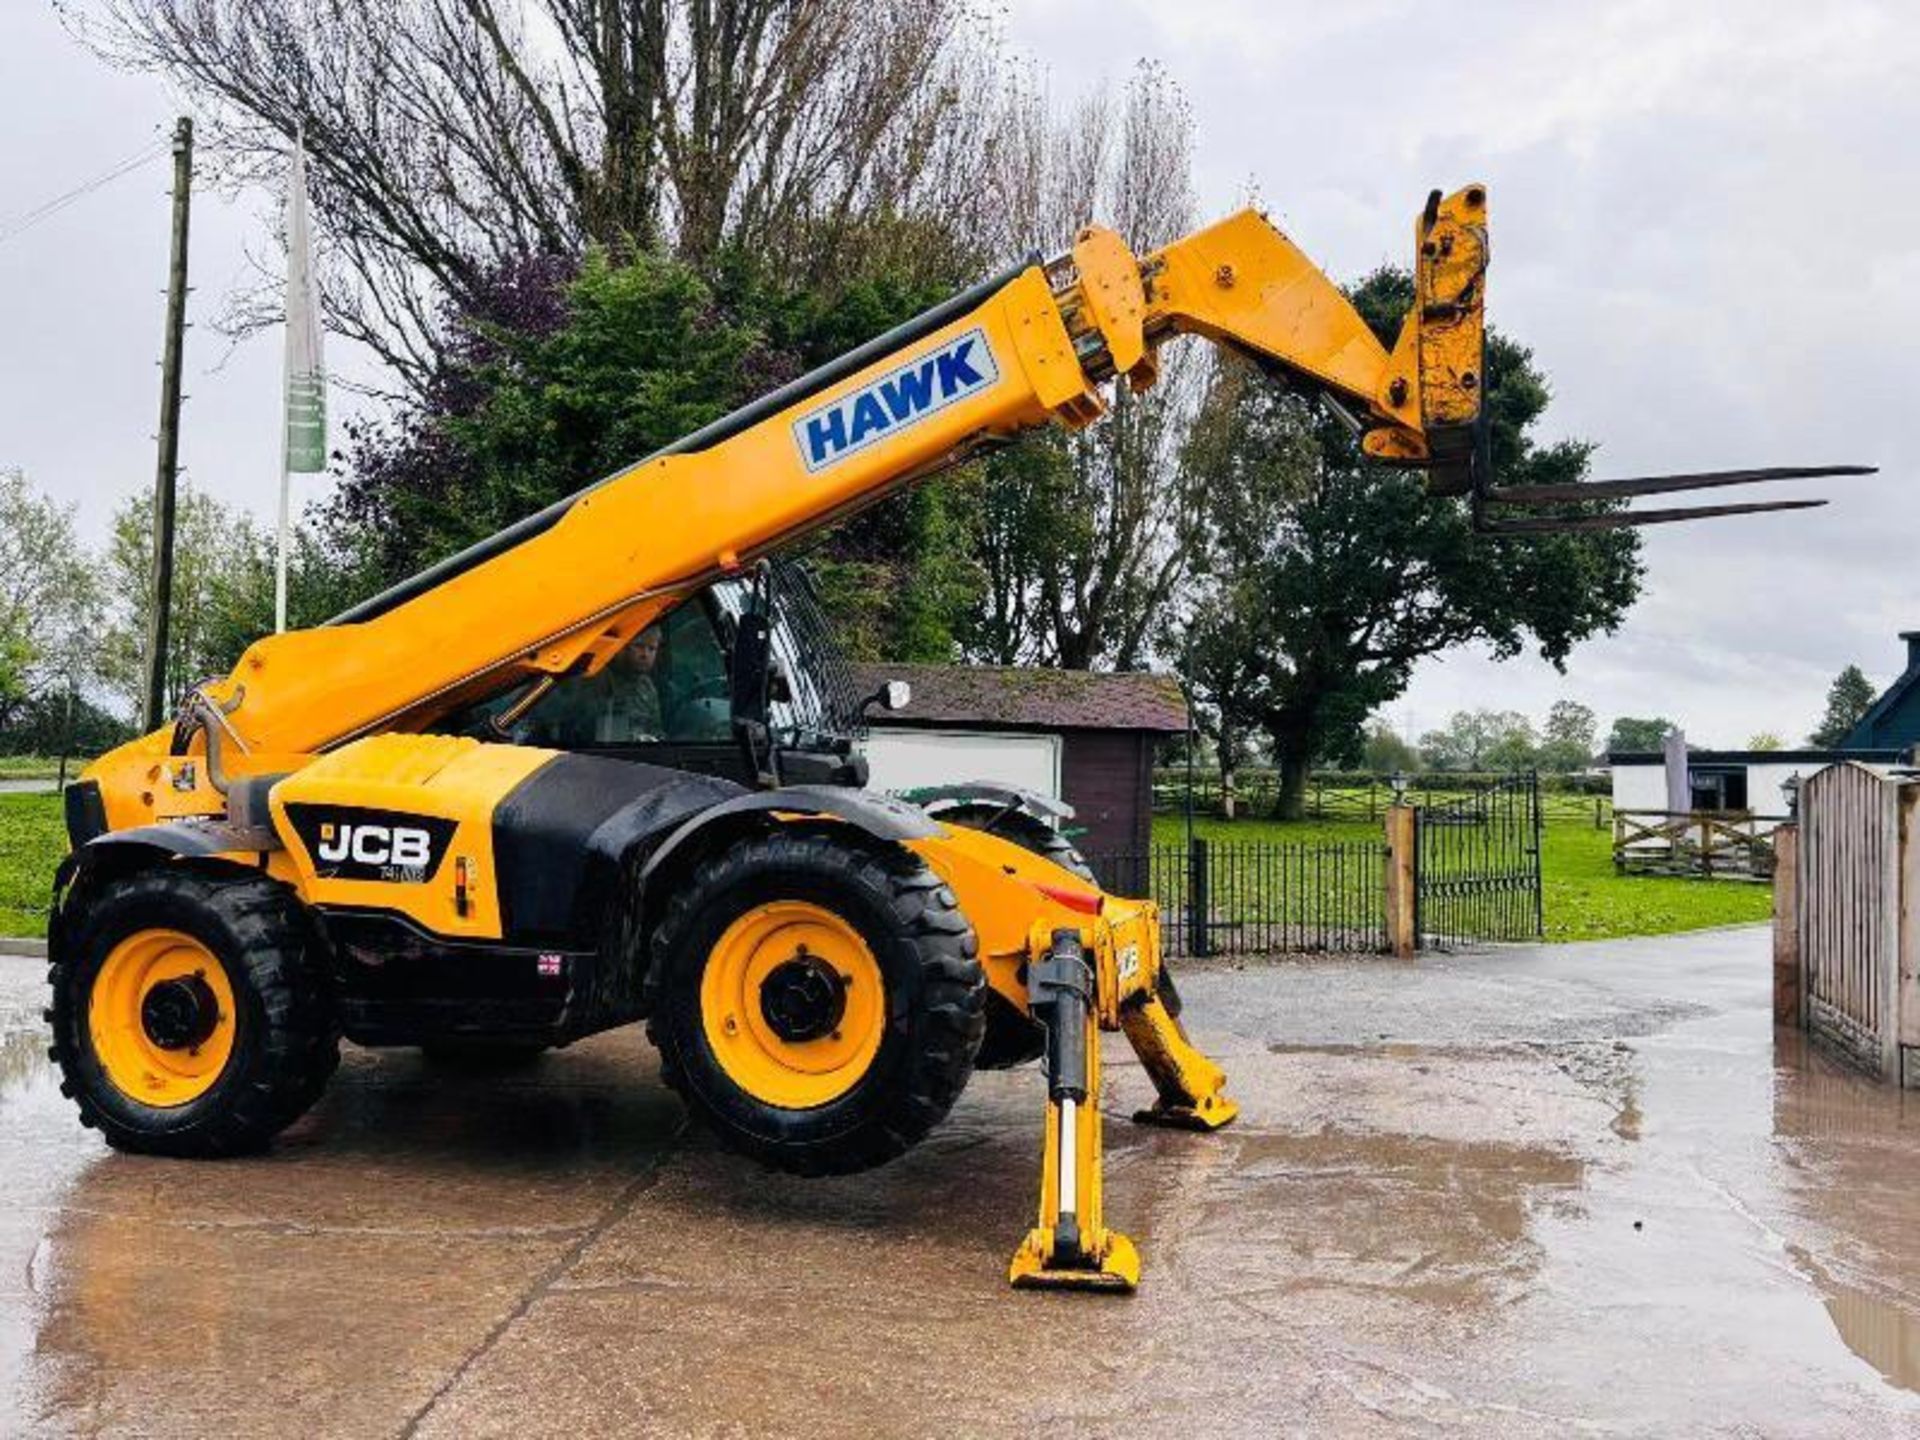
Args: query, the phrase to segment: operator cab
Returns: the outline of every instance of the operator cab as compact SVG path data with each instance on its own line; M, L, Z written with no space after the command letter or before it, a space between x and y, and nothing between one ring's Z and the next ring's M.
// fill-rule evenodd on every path
M862 698L828 629L810 578L799 565L780 562L755 579L719 580L641 632L597 674L564 676L528 706L531 684L524 684L451 716L443 728L477 738L603 756L723 777L748 785L767 782L865 786L868 768L856 745L865 732ZM764 681L740 684L743 647L754 645L749 629L764 633ZM742 625L743 618L763 615L767 623Z

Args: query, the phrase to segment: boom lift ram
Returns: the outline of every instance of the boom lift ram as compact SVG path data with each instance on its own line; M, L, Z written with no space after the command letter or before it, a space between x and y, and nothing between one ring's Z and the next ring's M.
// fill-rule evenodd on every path
M1047 1088L1039 1214L1010 1266L1015 1283L1131 1289L1139 1272L1134 1247L1106 1223L1101 1186L1100 1031L1124 1031L1159 1094L1145 1119L1210 1132L1235 1118L1222 1075L1183 1030L1152 903L1103 893L1027 798L984 792L925 809L867 793L845 740L802 735L798 693L833 689L812 656L787 640L771 554L798 537L1026 429L1093 422L1108 384L1153 385L1162 343L1183 332L1208 336L1338 407L1381 462L1424 467L1432 487L1492 514L1512 504L1606 498L1672 480L1532 495L1494 488L1482 462L1483 310L1488 251L1486 191L1477 185L1429 202L1416 223L1416 300L1391 351L1381 345L1335 286L1265 218L1249 210L1139 258L1111 231L1090 227L1063 259L1025 264L317 628L259 640L228 676L192 691L176 724L101 758L66 795L73 851L59 871L50 946L55 1054L84 1119L126 1150L219 1155L262 1145L319 1096L339 1042L539 1048L645 1018L668 1081L727 1144L802 1174L858 1170L897 1156L942 1120L976 1066L1044 1055ZM684 758L653 766L538 743L543 712L664 630L709 635L717 662L677 703L740 761L734 780Z

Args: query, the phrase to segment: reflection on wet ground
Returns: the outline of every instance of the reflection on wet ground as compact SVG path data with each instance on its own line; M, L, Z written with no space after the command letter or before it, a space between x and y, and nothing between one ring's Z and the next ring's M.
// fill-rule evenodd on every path
M760 1173L689 1132L637 1035L605 1036L502 1079L433 1071L416 1054L352 1052L327 1100L265 1158L204 1166L112 1156L76 1124L45 1063L37 965L0 959L0 1387L9 1433L486 1433L1135 1434L1375 1433L1457 1427L1484 1433L1914 1433L1920 1416L1920 1108L1770 1031L1765 931L1423 960L1253 966L1186 976L1191 1024L1227 1062L1245 1118L1215 1138L1109 1126L1110 1209L1147 1258L1143 1291L1129 1300L1008 1293L1001 1270L1033 1204L1039 1088L1032 1072L978 1076L947 1126L904 1161L869 1175L809 1183ZM1118 1118L1146 1096L1143 1077L1116 1049L1106 1109Z

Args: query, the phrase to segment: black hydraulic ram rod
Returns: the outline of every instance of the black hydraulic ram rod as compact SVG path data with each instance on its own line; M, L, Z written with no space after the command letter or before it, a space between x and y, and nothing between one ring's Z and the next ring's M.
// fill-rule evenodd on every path
M1078 1107L1090 1102L1087 1036L1094 978L1079 931L1070 927L1055 930L1047 957L1030 969L1028 984L1031 1012L1047 1029L1046 1063L1050 1103L1056 1108L1057 1180L1057 1213L1054 1226L1054 1264L1083 1264L1086 1257L1079 1226Z

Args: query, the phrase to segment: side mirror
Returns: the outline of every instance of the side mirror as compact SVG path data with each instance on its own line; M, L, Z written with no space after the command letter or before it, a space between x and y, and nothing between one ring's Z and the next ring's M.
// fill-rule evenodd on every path
M771 624L766 616L755 610L740 616L736 628L732 655L730 701L732 719L737 724L764 725L771 666Z
M862 714L876 707L892 712L904 710L912 701L912 689L908 682L901 680L891 680L882 684L876 692L863 701L860 708Z

